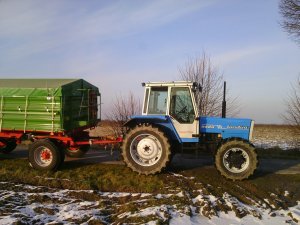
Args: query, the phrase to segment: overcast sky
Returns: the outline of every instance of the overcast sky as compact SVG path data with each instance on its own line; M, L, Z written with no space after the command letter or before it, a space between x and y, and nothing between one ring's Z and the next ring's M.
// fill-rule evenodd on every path
M204 50L209 55L225 76L232 95L238 96L242 107L239 117L253 118L258 123L282 123L280 114L284 112L284 100L288 94L291 85L300 73L300 47L288 38L279 25L278 0L255 0L251 1L229 0L154 0L150 1L132 0L109 1L91 0L87 1L71 0L0 0L0 78L82 78L99 87L102 97L104 114L108 112L113 99L120 95L126 95L130 90L142 97L143 93L142 82L149 81L171 81L179 79L178 68L184 65L189 57L200 56Z

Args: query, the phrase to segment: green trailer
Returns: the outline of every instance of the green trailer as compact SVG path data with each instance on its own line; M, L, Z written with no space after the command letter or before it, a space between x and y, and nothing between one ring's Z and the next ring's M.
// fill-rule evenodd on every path
M98 88L81 79L17 79L2 79L0 82L0 131L5 130L17 130L25 133L30 131L39 132L45 132L58 133L73 130L85 126L92 126L98 121L97 112L98 108L97 103L97 99L100 94Z
M85 129L96 126L100 119L100 94L98 88L82 79L0 79L0 151L3 153L10 153L22 140L27 139L33 141L29 148L29 160L32 166L38 169L55 170L61 165L64 160L65 154L76 157L82 156L89 148L89 146L92 142ZM102 140L92 140L100 144L105 144L106 142Z

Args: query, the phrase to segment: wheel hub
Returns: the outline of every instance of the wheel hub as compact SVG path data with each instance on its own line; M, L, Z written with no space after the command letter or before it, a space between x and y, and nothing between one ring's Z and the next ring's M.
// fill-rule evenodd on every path
M157 163L160 158L161 158L162 152L162 148L161 144L157 138L152 135L147 134L143 134L134 138L131 144L130 149L130 153L132 157L135 162L142 166L151 166Z
M150 138L144 138L138 143L137 147L137 151L140 156L145 159L150 159L154 157L157 153L158 149L156 143Z
M48 150L44 150L41 152L41 156L42 160L49 160L51 157L51 152Z
M37 148L34 154L35 161L38 165L42 167L46 167L46 166L50 165L53 159L53 155L51 151L51 150L44 146L41 146Z
M223 164L227 170L228 170L233 173L240 173L245 171L248 167L250 163L250 161L248 153L244 150L240 148L231 148L224 154L223 159Z

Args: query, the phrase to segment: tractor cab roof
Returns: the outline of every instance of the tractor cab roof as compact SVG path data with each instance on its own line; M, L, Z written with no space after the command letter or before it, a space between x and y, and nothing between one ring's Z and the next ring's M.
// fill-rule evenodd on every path
M174 81L172 82L154 82L142 83L142 86L151 87L157 87L174 86L191 86L195 85L196 82L186 81Z
M171 82L154 82L142 83L142 86L147 87L175 87L175 86L180 87L189 86L187 87L192 87L193 90L197 90L196 89L200 90L202 89L200 84L196 82L188 81L173 81Z

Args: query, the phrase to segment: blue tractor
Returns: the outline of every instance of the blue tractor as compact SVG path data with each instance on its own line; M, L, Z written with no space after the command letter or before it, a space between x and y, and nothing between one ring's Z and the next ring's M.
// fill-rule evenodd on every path
M126 122L127 132L123 139L122 148L122 155L127 166L138 173L147 175L161 172L169 163L173 155L178 152L183 151L184 153L185 146L199 148L208 144L215 146L215 164L218 171L225 177L232 180L242 180L247 178L253 174L258 165L257 155L254 146L250 143L252 136L254 121L250 119L243 119L219 117L213 117L199 116L195 99L195 92L201 91L201 86L194 82L152 82L148 83L143 83L145 90L144 101L141 115L132 116L130 120Z

